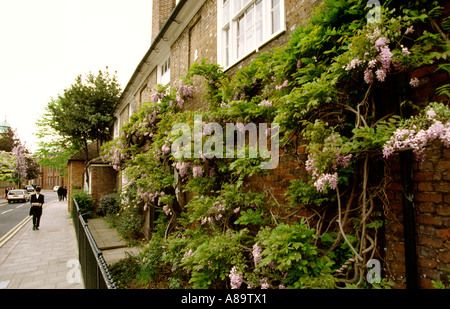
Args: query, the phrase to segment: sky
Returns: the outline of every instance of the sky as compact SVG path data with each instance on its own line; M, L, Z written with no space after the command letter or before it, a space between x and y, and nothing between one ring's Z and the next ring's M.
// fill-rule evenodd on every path
M117 71L117 78L123 90L151 44L151 0L0 0L0 122L6 120L16 131L16 135L31 152L37 150L36 123L44 113L49 101L61 94L74 83L78 75L85 75L90 72L97 74L99 70L107 70L112 74Z

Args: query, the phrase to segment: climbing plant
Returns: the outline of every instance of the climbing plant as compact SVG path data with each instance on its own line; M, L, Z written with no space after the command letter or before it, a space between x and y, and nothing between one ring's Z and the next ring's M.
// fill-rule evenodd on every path
M124 222L131 216L141 215L150 208L155 210L155 229L152 238L136 259L142 270L137 281L146 286L160 286L165 279L167 287L219 288L298 288L369 287L364 279L367 261L380 255L378 249L379 230L385 223L384 214L390 210L386 192L389 182L387 160L397 150L412 149L419 160L423 160L423 150L430 141L440 139L445 147L450 147L450 112L448 108L448 85L441 85L435 94L442 101L429 104L421 113L414 110L414 102L401 99L399 90L408 93L421 86L422 81L414 75L415 69L428 66L436 70L448 71L448 32L450 24L440 1L385 1L375 19L367 20L368 8L365 1L327 1L314 12L309 23L293 32L287 46L259 54L251 63L231 75L223 71L218 65L205 60L192 66L185 76L172 85L156 87L151 99L124 125L120 136L103 147L103 158L124 174L127 181L123 184L122 209L115 215ZM281 204L269 191L256 191L249 185L248 180L271 172L260 168L264 156L244 157L234 154L213 156L200 152L188 158L178 156L181 152L194 150L201 137L210 136L207 123L240 123L279 123L281 145L287 153L301 142L308 152L304 165L309 177L292 180L286 195L288 204ZM204 77L206 91L203 98L209 105L205 111L188 111L182 108L196 90L192 81L194 76ZM173 131L174 124L182 123L193 129L199 116L202 120L200 133L175 150L173 146L184 130ZM413 109L412 117L404 117L406 108ZM298 216L299 209L311 215ZM378 284L389 287L385 279ZM138 210L130 213L130 206Z

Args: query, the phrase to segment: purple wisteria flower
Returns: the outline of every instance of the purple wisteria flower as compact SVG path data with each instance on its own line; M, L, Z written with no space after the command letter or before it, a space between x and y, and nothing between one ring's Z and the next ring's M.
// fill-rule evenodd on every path
M253 250L252 252L254 260L255 268L257 265L261 260L261 256L262 250L259 246L257 242L256 244L253 245Z
M229 275L231 287L233 289L239 289L241 286L243 282L243 278L241 274L239 273L238 272L236 266L233 266L233 267L231 270Z

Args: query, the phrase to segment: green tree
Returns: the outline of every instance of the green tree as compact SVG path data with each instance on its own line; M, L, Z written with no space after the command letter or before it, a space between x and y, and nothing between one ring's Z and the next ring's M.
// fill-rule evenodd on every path
M49 141L39 141L39 148L35 152L33 156L38 159L38 164L42 166L51 167L59 171L59 175L63 176L67 174L67 161L72 155L76 153L79 149L68 140L64 141L66 140L56 138L56 139Z
M41 137L45 137L48 131L50 135L55 133L59 136L56 140L61 144L70 145L71 151L76 150L85 149L86 164L88 159L88 144L93 141L102 142L109 140L110 136L110 128L114 121L114 117L113 113L119 99L121 91L116 75L111 76L108 71L104 72L100 71L97 75L90 73L84 78L80 75L76 78L75 83L55 99L50 100L46 108L46 113L39 124L41 131ZM44 143L44 147L49 146Z
M15 160L13 156L12 156L10 152L8 152L0 150L0 181L4 181L9 179L12 178L14 172L13 168L15 164Z

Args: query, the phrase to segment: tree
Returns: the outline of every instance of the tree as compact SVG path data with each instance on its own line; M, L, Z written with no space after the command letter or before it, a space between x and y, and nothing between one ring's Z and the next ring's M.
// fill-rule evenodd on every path
M67 160L80 149L73 145L70 141L56 138L56 139L49 141L42 141L39 143L39 147L35 152L33 156L38 159L38 164L42 166L51 167L59 171L60 175L63 176L67 173Z
M9 128L4 132L0 133L0 180L10 180L19 182L22 177L28 180L36 178L39 173L39 168L35 161L29 156L30 152L21 143L20 139L15 136L15 131Z
M14 180L18 182L18 187L20 187L20 180L23 179L27 178L27 162L25 154L27 153L27 150L19 143L12 149L11 154L15 159L15 163L13 167L14 175Z
M15 131L10 128L9 128L4 132L0 133L0 150L8 152L12 152L11 151L16 144L17 144L18 140L15 136Z
M12 178L14 172L13 169L15 162L14 157L10 154L12 153L0 150L0 181L4 181L9 179Z
M121 91L116 75L112 76L107 72L99 71L98 75L89 73L84 79L80 74L76 79L74 84L69 88L64 90L64 94L50 101L46 109L46 113L40 123L41 128L49 128L53 130L61 137L60 143L70 143L72 148L79 150L84 148L86 164L88 160L88 143L94 141L103 142L109 140L110 136L110 128L115 119L113 113L119 100Z
M38 163L31 157L27 156L25 157L26 165L26 174L27 174L26 178L27 180L31 180L37 178L39 174L41 174Z

